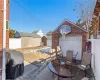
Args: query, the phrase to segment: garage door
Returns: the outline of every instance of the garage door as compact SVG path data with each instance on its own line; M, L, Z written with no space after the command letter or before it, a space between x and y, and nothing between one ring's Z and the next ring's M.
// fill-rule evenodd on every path
M74 37L69 37L63 38L59 38L59 47L60 45L64 56L66 56L66 51L69 50L73 50L73 55L76 55L77 52L78 54L76 58L79 60L81 59L82 51L82 37L80 36L76 36Z
M48 47L52 47L52 40L50 39L47 40L47 45Z

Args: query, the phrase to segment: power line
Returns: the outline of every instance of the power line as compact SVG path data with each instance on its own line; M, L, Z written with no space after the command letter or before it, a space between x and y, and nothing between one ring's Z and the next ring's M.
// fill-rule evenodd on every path
M18 2L18 0L13 0L17 4L26 11L25 12L27 12L28 15L33 19L36 19L36 17L33 17L33 14L26 8L23 5ZM48 33L50 31L47 30L47 31L44 31L44 34ZM39 19L38 21L40 21ZM50 30L51 31L51 30Z
M16 0L12 0L16 2L14 3L16 3L27 12L32 19L35 19L35 17L33 17L32 13L28 10Z

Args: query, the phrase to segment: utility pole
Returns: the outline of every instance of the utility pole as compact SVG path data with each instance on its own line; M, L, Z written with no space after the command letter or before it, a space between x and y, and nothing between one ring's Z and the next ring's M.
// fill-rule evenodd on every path
M2 80L6 80L6 72L5 74L6 70L6 61L5 63L6 59L5 56L6 58L6 0L3 0L3 47L2 52L3 50L2 59Z

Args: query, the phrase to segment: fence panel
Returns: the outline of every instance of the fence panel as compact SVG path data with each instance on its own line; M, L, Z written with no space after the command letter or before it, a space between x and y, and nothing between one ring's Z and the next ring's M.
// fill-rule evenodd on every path
M92 55L93 53L92 60L92 66L93 70L96 80L100 80L100 39L94 39L90 40L92 41Z
M21 48L21 38L9 38L9 49L14 49Z

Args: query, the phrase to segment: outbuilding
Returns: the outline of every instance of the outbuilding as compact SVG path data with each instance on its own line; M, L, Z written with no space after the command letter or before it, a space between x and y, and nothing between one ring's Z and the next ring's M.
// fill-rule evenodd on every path
M86 49L87 34L87 31L82 28L79 26L78 26L74 23L68 20L64 20L52 33L52 48L56 49L57 46L60 46L63 54L65 57L66 55L67 50L73 50L73 54L76 55L78 53L77 57L76 57L79 61L81 59L82 55L82 54Z
M15 34L15 38L20 38L21 40L21 48L32 47L36 47L41 45L41 36L37 34L33 33L21 32L16 31Z

